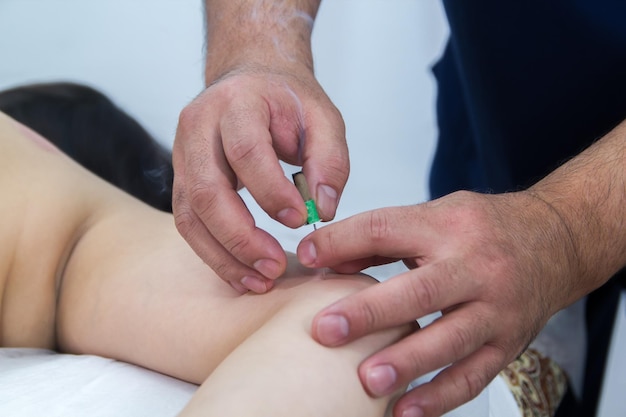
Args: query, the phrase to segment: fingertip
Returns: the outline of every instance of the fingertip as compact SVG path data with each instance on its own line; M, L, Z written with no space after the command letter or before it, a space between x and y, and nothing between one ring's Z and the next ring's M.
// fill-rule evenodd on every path
M339 195L336 189L328 185L324 184L319 184L317 187L316 200L317 206L322 218L325 220L332 220L335 216L338 204L338 197Z
M298 246L296 252L299 262L303 265L307 267L314 267L317 260L317 250L314 243L310 240L303 240Z
M262 294L268 292L268 287L265 280L261 278L250 276L246 276L241 279L241 285L253 292L258 294Z
M327 346L337 346L347 341L350 331L349 323L346 317L340 314L332 313L319 316L314 320L313 329L313 334L316 340L321 344Z
M402 409L400 409L394 414L400 417L425 417L424 410L423 412L422 408L416 405L412 405Z
M265 277L272 280L277 278L281 276L285 271L286 265L280 262L273 259L261 259L253 263L253 267Z
M398 400L394 406L394 416L407 417L411 417L440 416L443 412L438 404L439 399L435 396L430 396L423 391L424 389L428 389L429 382L407 392Z
M235 281L228 281L228 284L240 294L242 295L248 292L249 291L248 288L247 288L239 282Z
M300 212L294 208L284 208L277 213L276 218L279 222L286 226L294 229L300 227L306 223L306 215Z
M266 291L268 291L272 290L275 284L275 280L273 280L269 279L265 281L266 287Z
M374 397L380 397L391 394L397 389L396 386L398 382L398 374L395 368L389 364L381 364L367 368L364 372L361 377L365 387L370 395Z

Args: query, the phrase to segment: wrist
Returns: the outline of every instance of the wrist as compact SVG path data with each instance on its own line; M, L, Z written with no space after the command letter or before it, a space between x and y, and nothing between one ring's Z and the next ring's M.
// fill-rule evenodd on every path
M563 283L570 283L562 288L562 292L567 293L563 298L564 304L557 306L555 312L572 303L594 289L598 286L584 279L587 274L581 255L583 251L573 226L570 221L570 216L566 214L561 206L555 202L559 199L549 191L545 190L538 186L534 186L525 192L535 201L536 208L534 211L536 220L539 225L537 233L543 235L550 236L549 241L554 242L547 246L552 253L547 257L557 271L557 274L565 278Z
M626 224L624 207L626 207L626 122L622 124L582 153L560 167L528 190L533 196L537 197L547 204L560 220L562 227L561 239L571 242L576 257L577 273L571 278L578 280L577 284L585 294L600 286L626 265Z
M276 72L313 72L313 61L311 47L311 38L315 14L320 1L297 2L293 1L273 2L244 1L236 2L230 0L226 2L215 1L216 9L210 9L207 0L207 30L205 80L208 85L229 72L240 70L255 72L265 72L274 68Z

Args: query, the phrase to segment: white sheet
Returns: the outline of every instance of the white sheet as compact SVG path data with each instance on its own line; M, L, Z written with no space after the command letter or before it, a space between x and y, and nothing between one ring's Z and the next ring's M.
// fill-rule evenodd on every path
M196 390L196 386L170 377L128 364L95 356L58 354L47 350L4 348L0 350L0 416L23 417L114 417L174 417L183 407ZM498 378L477 399L450 413L446 417L509 417L517 415L517 406L504 381Z
M198 387L173 378L131 365L109 359L86 355L79 356L60 354L45 350L4 348L0 350L0 416L27 417L107 417L111 416L156 417L174 417L183 407Z

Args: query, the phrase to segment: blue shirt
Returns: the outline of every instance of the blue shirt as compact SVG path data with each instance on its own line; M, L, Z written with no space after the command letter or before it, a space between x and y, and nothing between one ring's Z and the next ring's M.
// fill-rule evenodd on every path
M461 189L489 192L513 191L530 186L613 128L626 117L626 0L533 0L513 1L491 0L443 0L450 27L450 38L444 53L434 70L438 83L438 97L437 106L439 139L431 171L430 187L433 198Z

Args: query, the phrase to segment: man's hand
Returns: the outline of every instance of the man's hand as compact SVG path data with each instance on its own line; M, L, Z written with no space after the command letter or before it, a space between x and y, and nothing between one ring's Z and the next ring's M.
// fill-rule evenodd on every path
M285 271L286 257L278 242L266 232L256 227L254 220L237 192L239 185L246 186L259 205L273 218L290 227L298 227L306 223L306 209L301 197L290 180L286 178L279 163L280 159L290 164L302 166L323 219L332 219L349 172L348 155L342 118L314 79L257 70L236 72L225 76L208 88L182 112L174 146L174 213L178 229L198 254L224 279L240 290L248 289L261 293L269 289L272 281Z
M458 192L434 201L411 207L382 209L359 215L316 231L301 242L297 251L300 262L309 267L331 266L341 272L354 272L369 266L402 259L411 270L342 300L318 313L313 322L312 335L327 347L341 345L371 332L409 322L430 313L441 311L444 315L435 322L365 360L359 367L360 380L371 395L379 396L405 385L415 378L449 365L431 381L405 394L394 407L395 417L438 416L473 398L506 366L523 351L551 315L600 286L626 265L626 121L526 191L496 195Z
M342 117L314 78L310 39L313 22L320 0L288 0L277 2L266 0L207 0L207 64L205 76L209 87L182 111L173 150L174 178L173 209L178 230L201 258L236 289L261 293L271 288L273 280L282 274L286 267L286 257L277 240L256 226L254 220L236 191L244 185L264 211L282 224L295 228L306 223L306 208L296 188L284 175L278 159L302 167L322 219L332 220L349 173L348 154Z
M571 281L580 276L577 251L557 214L545 202L528 192L494 195L459 192L432 202L410 207L382 209L358 215L323 228L305 238L298 247L298 257L303 264L310 267L330 266L340 272L354 272L370 266L401 259L408 265L409 271L331 305L316 316L312 326L313 337L326 346L342 345L374 331L413 321L430 313L442 311L443 316L435 322L365 360L358 370L363 385L372 396L381 396L392 392L429 372L448 366L431 381L405 394L395 405L394 417L438 416L472 399L507 365L520 354L552 315L581 295L573 291Z

